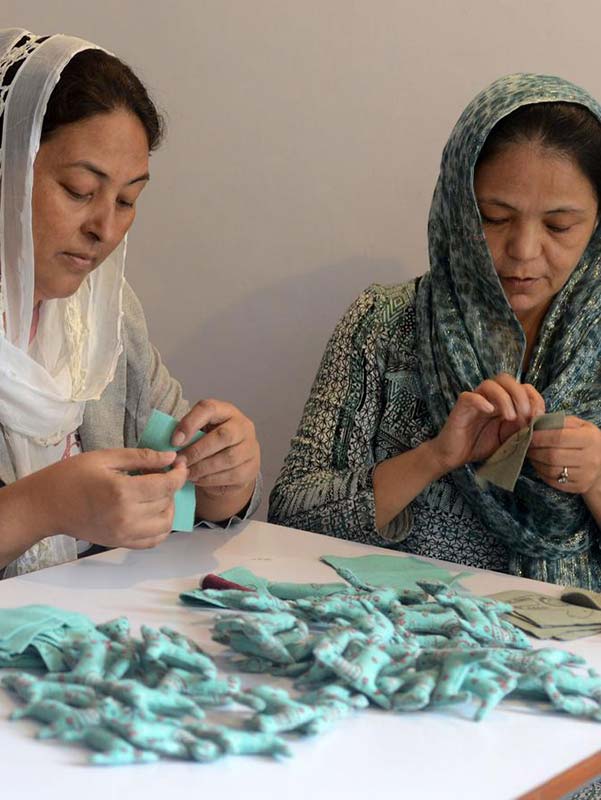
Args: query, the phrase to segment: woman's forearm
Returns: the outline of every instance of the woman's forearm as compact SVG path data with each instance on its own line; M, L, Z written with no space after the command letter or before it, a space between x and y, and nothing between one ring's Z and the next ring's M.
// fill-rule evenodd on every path
M19 480L0 489L0 569L10 563L36 543L54 532L52 521L48 512L49 504L48 490L40 471Z
M446 471L441 465L434 453L432 441L428 441L412 450L405 452L379 463L374 470L373 481L377 528L381 529L393 519L432 482L440 478Z

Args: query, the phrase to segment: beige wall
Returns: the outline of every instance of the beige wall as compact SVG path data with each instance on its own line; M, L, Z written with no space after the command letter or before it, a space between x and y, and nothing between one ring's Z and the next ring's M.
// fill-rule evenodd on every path
M144 196L130 242L127 274L144 303L154 341L191 400L210 395L231 399L255 419L263 446L267 487L271 487L293 433L325 343L335 321L355 295L370 282L399 282L426 269L426 217L442 145L463 106L479 89L504 72L537 71L559 74L580 83L601 98L600 0L252 0L61 0L0 0L0 27L19 25L38 32L66 32L86 37L117 53L140 73L169 117L169 139L152 160L152 181Z

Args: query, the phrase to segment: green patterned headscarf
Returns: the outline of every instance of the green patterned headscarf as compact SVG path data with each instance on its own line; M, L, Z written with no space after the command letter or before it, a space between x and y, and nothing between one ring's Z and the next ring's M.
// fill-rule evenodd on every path
M544 75L518 74L501 78L476 97L463 112L445 148L429 217L430 271L420 281L417 297L417 348L422 370L422 392L437 430L441 429L461 392L475 389L482 381L504 371L534 385L545 399L547 412L563 411L601 426L601 231L597 228L573 274L554 300L544 320L527 374L520 374L526 337L506 298L488 250L473 188L475 166L483 145L496 122L523 105L542 102L571 102L587 107L601 123L601 107L587 92L562 79ZM541 481L527 462L513 494L494 487L482 492L476 485L472 465L455 471L452 477L461 493L492 534L509 547L511 572L547 581L580 585L601 590L601 565L597 541L600 532L580 496L559 492Z

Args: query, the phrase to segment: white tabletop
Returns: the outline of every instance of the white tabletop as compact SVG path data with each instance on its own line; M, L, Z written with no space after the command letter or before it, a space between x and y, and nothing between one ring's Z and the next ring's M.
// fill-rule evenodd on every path
M322 736L291 740L292 758L280 762L258 757L229 757L208 765L164 760L152 765L106 768L86 765L87 750L53 741L37 741L32 737L38 725L30 721L9 722L7 716L15 706L6 693L0 690L0 755L2 788L13 797L49 800L80 797L90 800L128 797L163 800L175 791L179 797L247 798L252 797L294 799L343 797L347 800L370 797L452 798L490 800L516 798L601 749L601 725L508 701L480 723L473 722L471 706L413 713L361 712ZM169 625L196 639L222 663L223 647L210 641L209 628L215 611L182 606L178 601L178 592L197 586L199 575L243 565L274 581L335 581L338 576L317 558L322 554L359 555L371 552L393 552L253 521L228 532L198 531L192 534L175 534L159 548L149 551L117 550L59 567L0 582L0 607L45 603L85 613L97 623L126 614L136 633L140 624ZM473 570L474 575L462 582L477 595L521 587L558 595L559 588L500 574ZM563 644L549 643L584 655L590 664L601 670L601 635Z

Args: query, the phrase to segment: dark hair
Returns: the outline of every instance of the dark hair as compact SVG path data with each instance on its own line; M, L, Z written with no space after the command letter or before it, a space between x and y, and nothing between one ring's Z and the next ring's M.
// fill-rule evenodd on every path
M585 107L578 104L563 102L542 102L522 106L499 121L492 129L480 153L476 167L495 156L508 145L529 142L538 142L542 147L547 148L573 160L592 185L598 201L601 202L601 122Z
M126 109L138 117L147 133L149 152L159 147L164 131L164 122L146 89L130 67L114 56L97 49L88 49L78 53L68 62L50 96L42 125L41 141L47 140L60 126L74 123L100 113L106 113L119 109Z

